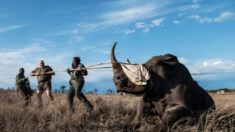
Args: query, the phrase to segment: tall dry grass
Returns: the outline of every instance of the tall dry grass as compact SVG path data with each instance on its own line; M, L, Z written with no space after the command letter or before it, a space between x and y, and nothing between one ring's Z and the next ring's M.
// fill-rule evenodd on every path
M71 113L67 108L66 101L66 94L54 94L56 100L52 103L48 100L46 96L43 96L43 107L40 109L37 108L36 98L35 94L32 99L33 104L30 105L24 109L22 99L13 92L0 90L0 131L13 132L30 132L34 131L43 132L50 131L48 132L87 131L157 131L158 129L156 119L157 121L157 116L145 116L141 124L140 128L135 128L131 125L131 121L133 120L136 113L139 97L114 95L86 95L94 106L94 110L92 112L88 112L84 106L75 98L75 112ZM213 94L212 96L215 101L217 107L216 111L206 115L204 120L199 120L198 124L191 124L191 119L184 120L184 124L179 122L172 126L168 131L209 131L207 132L216 131L235 131L235 94L225 94L221 95Z

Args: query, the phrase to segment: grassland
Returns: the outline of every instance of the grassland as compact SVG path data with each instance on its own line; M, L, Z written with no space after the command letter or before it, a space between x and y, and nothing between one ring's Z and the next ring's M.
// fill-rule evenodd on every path
M67 108L66 101L66 94L54 94L55 100L52 104L44 94L43 99L43 107L40 109L37 108L36 95L32 96L32 104L24 108L22 98L20 97L14 92L4 90L0 90L0 131L7 132L44 132L49 131L49 132L86 131L155 131L158 129L157 124L157 117L144 116L141 125L138 129L131 126L131 121L133 120L136 113L136 108L140 97L115 95L86 95L94 106L94 110L92 112L88 112L84 106L75 98L75 112L71 113ZM222 131L231 132L235 131L235 93L230 93L226 94L211 94L216 104L217 110L207 115L205 122L199 120L198 124L187 124L179 125L181 124L174 125L174 131L204 131L208 132L215 131ZM168 129L171 131L172 127Z

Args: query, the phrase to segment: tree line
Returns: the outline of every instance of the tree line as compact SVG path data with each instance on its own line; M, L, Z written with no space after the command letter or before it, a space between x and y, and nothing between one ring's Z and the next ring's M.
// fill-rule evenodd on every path
M105 94L113 95L111 94L117 94L115 90L111 89L107 89L106 91L102 91L102 92L97 89L98 88L93 88L95 89L88 91L84 91L83 89L83 93L88 94L102 94L100 93ZM206 91L210 93L216 93L221 90L224 90L225 92L226 93L231 92L235 92L235 87L234 89L224 88L220 88L222 89L207 90ZM66 87L67 86L63 85L59 88L61 89L56 89L51 92L58 93L67 93L66 89L65 91ZM15 87L8 87L7 89L1 88L0 89L2 90L15 91ZM31 90L35 91L33 92L36 92L36 88Z

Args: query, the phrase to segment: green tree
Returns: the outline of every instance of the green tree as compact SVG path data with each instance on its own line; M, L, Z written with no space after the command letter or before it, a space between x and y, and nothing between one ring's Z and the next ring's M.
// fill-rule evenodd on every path
M108 94L114 94L114 91L111 89L107 89L106 92Z
M64 93L64 89L67 87L63 85L59 88L63 91L61 92Z
M87 94L93 94L93 91L88 91Z
M94 93L97 94L98 90L99 89L94 88Z

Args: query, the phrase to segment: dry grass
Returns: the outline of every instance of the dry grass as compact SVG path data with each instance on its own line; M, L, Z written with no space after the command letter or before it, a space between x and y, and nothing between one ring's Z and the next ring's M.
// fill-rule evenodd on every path
M55 100L53 104L49 102L46 96L43 96L43 108L38 110L35 95L32 97L33 104L25 108L22 107L23 103L22 99L13 92L0 90L0 131L13 132L28 132L36 131L43 132L50 131L54 132L75 131L156 131L158 127L156 122L152 121L158 117L146 117L142 121L141 128L136 129L130 125L135 115L139 97L112 95L86 95L95 108L92 112L87 112L85 107L75 98L75 113L70 113L67 108L66 103L66 94L54 94ZM235 132L235 94L212 94L212 95L217 107L216 111L206 115L205 121L200 120L197 124L190 124L188 119L183 125L180 123L173 126L174 131L227 131Z

